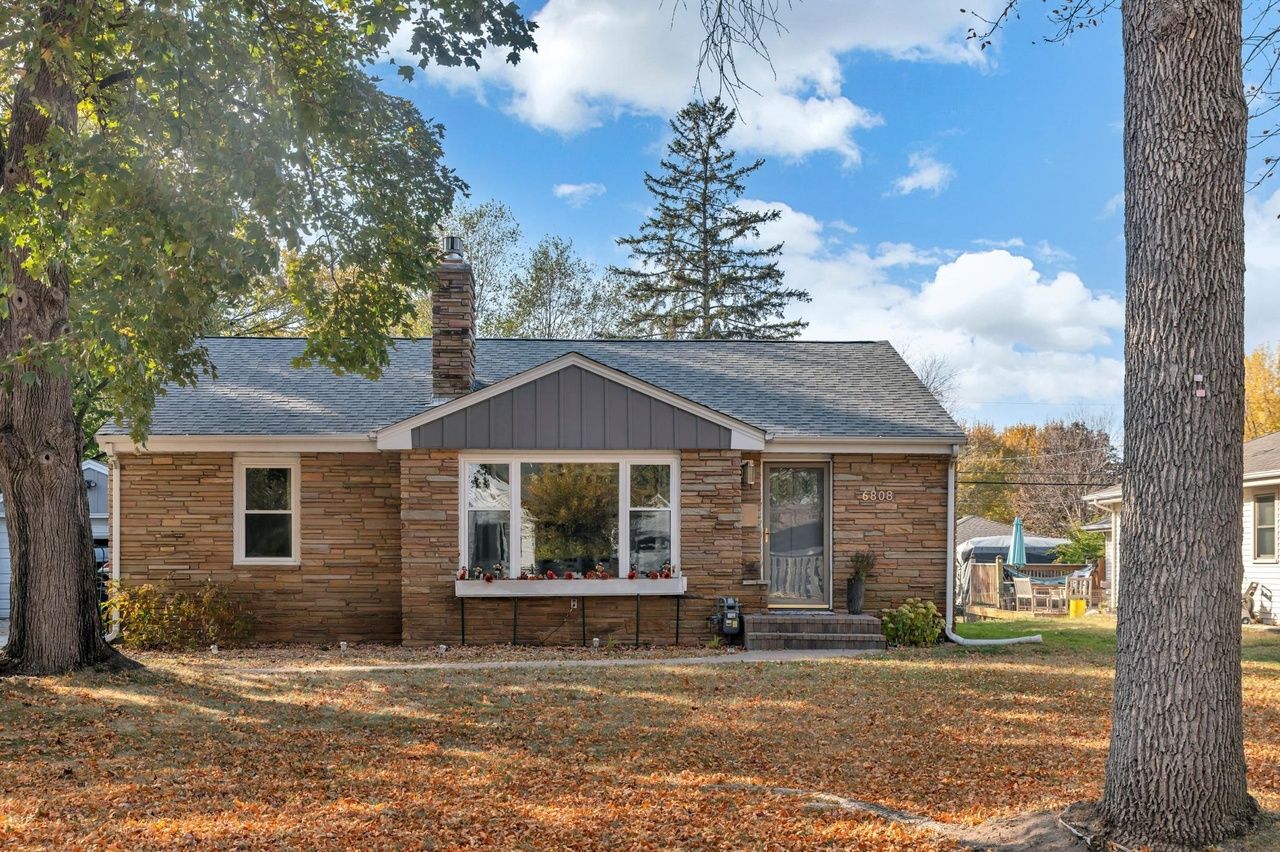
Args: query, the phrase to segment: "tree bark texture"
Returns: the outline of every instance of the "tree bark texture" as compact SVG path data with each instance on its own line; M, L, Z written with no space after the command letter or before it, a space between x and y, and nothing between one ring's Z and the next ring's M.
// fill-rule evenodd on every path
M122 659L104 640L98 602L86 488L80 466L83 438L74 407L69 369L47 360L13 364L14 356L57 340L68 331L69 276L61 258L49 264L38 279L24 268L25 250L15 245L4 245L9 316L0 321L0 356L4 364L4 387L0 389L0 490L4 494L11 560L11 625L0 672L46 674ZM17 88L5 148L3 193L30 191L32 153L38 168L53 125L75 133L76 107L72 70L59 50L44 49L46 59ZM66 2L44 8L45 38L51 41L57 33L71 36L79 18L78 4Z
M1112 737L1100 814L1119 838L1160 847L1199 847L1245 830L1257 811L1247 791L1243 738L1240 647L1242 427L1243 421L1244 185L1247 115L1242 85L1240 0L1126 0L1122 6L1125 59L1126 340L1124 509L1125 563L1120 590Z

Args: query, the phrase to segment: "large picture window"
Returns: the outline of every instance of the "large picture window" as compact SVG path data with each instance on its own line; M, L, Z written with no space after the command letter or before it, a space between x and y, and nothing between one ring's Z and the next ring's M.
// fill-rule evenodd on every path
M553 571L560 577L569 572L580 575L602 565L609 574L617 576L619 536L619 465L606 463L557 463L527 462L520 465L521 487L521 569L541 574Z
M237 459L235 467L235 560L240 563L293 564L299 560L299 466L296 457L273 458Z
M611 459L607 457L570 458L531 455L511 457L463 459L464 494L463 552L467 568L489 570L499 564L509 578L524 574L581 576L602 566L607 575L624 578L632 568L640 574L659 571L666 562L675 562L676 539L673 516L676 481L674 459Z
M1274 560L1276 556L1276 519L1275 510L1276 499L1275 495L1260 495L1255 497L1254 504L1254 560Z

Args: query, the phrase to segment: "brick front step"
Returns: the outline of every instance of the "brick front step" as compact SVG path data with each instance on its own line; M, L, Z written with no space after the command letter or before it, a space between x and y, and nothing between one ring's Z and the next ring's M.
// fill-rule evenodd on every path
M869 615L852 615L828 612L772 612L745 615L745 645L749 649L879 649L885 647L879 619Z
M887 646L883 635L859 634L844 635L825 633L811 633L747 632L746 637L746 649L751 650L767 650L790 649L817 650L829 649L836 650L882 650Z

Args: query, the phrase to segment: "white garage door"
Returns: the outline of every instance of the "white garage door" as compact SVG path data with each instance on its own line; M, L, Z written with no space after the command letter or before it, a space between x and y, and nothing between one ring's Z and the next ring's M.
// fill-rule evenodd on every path
M0 517L0 619L8 619L10 614L10 565L8 532L4 525L3 517Z

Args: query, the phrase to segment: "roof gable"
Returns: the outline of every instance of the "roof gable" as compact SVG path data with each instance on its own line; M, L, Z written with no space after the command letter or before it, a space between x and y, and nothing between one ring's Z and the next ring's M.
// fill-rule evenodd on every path
M376 439L380 449L430 448L435 449L651 450L666 449L761 449L765 443L763 430L573 352L435 407L379 431Z

